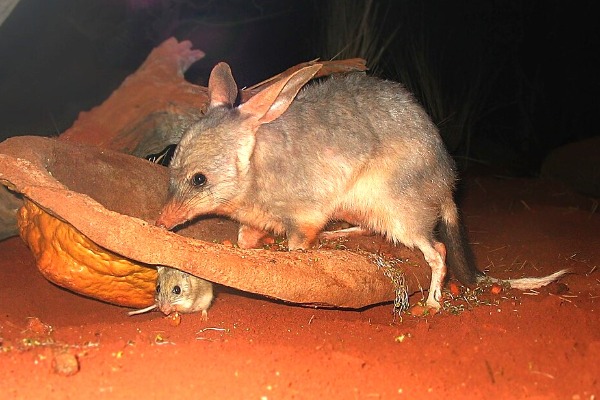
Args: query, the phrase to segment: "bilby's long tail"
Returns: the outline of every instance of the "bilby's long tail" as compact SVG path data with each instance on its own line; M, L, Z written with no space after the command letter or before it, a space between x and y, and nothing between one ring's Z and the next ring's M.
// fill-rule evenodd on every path
M451 198L442 206L441 213L441 219L438 228L439 238L446 247L446 264L448 272L463 284L474 284L478 282L479 277L484 276L476 267L475 260L468 243L466 234L462 225L460 222L457 208L453 200Z
M523 290L536 289L549 284L571 271L564 269L547 276L535 278L531 277L504 280L487 276L477 269L474 257L468 244L467 237L463 227L459 219L458 211L454 202L450 200L442 207L441 220L439 226L439 233L441 241L445 244L447 252L446 261L448 272L464 284L473 284L488 281L499 283L508 283L512 288Z
M508 283L511 288L522 290L536 289L547 285L555 281L564 275L571 271L568 269L564 269L543 277L533 278L535 277L528 277L516 279L510 279L504 280L483 275L478 276L477 282L481 282L490 281L500 283Z

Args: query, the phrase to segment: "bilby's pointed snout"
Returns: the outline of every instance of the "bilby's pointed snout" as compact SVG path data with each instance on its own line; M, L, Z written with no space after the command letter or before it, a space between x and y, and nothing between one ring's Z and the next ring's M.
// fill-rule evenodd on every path
M181 205L181 204L171 201L164 206L155 222L155 226L169 230L170 230L183 223L187 221L187 214Z

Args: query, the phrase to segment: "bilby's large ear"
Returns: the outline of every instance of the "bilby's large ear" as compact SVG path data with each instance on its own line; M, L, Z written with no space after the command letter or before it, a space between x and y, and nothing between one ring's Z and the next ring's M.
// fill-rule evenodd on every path
M238 92L237 86L230 69L229 65L223 62L220 62L215 66L211 72L208 85L209 99L209 108L225 105L225 106L232 107L236 100Z
M256 128L262 124L268 123L274 120L283 114L292 102L300 90L317 72L323 66L320 64L314 64L301 69L273 84L252 97L246 102L239 106L240 112L251 116Z

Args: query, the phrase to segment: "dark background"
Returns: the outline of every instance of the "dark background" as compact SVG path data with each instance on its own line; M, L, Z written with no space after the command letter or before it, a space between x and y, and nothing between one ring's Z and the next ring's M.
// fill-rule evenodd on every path
M545 156L559 146L599 134L595 121L600 113L598 66L598 29L592 1L515 0L491 1L331 1L227 0L215 1L115 0L22 0L0 28L0 137L29 134L55 135L67 129L81 112L101 103L121 82L141 64L152 48L170 36L190 40L208 55L191 68L186 77L191 81L205 86L210 68L221 59L230 63L239 86L252 85L297 63L317 58L366 56L373 74L405 83L416 95L436 121L449 148L461 165L499 167L515 175L536 175ZM340 31L339 23L358 3L370 6L366 24L350 23L349 33ZM366 46L353 47L352 40L364 39L365 31L371 39Z

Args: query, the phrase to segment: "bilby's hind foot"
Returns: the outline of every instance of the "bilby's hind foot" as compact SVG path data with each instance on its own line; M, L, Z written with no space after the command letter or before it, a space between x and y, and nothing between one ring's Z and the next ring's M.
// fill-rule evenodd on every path
M426 301L426 305L431 308L438 310L441 308L440 302L442 298L442 287L444 279L446 275L446 267L445 263L446 253L446 249L443 243L439 242L435 242L431 244L428 242L417 244L417 245L424 255L424 257L431 269L431 281L428 296Z

